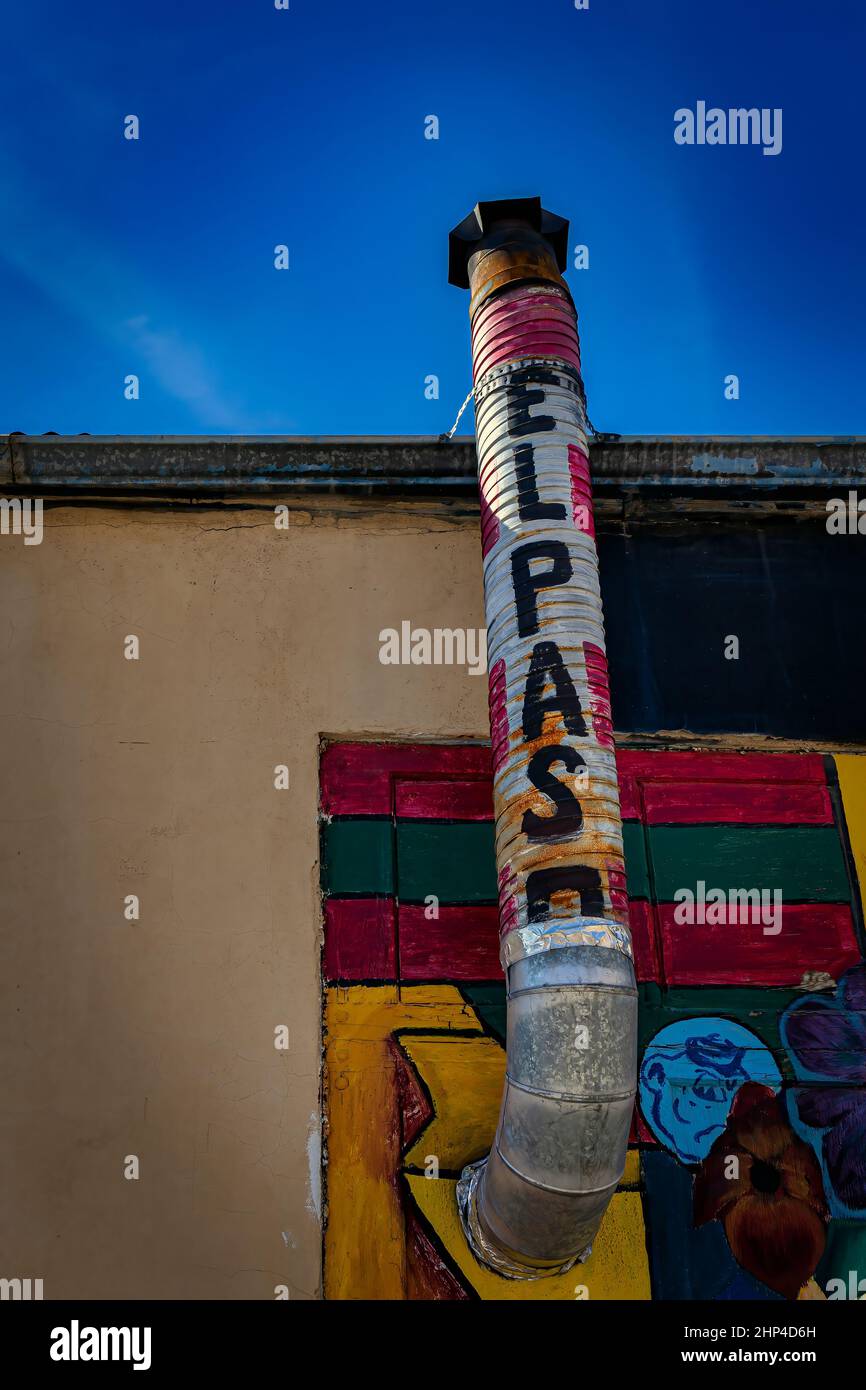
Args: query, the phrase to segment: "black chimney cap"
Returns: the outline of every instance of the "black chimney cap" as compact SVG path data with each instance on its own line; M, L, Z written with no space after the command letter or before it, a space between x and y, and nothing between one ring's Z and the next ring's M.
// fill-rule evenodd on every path
M497 223L513 221L527 223L549 243L561 272L567 267L569 221L542 208L540 197L479 202L472 211L449 235L449 283L462 288L469 288L468 263L480 241L491 232Z

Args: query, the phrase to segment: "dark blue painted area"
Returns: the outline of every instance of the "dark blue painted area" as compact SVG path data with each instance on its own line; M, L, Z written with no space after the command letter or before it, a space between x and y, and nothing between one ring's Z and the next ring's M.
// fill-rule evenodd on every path
M625 731L648 732L683 729L698 733L737 732L829 741L866 739L866 704L861 697L866 679L866 536L828 535L821 520L791 526L755 521L741 530L705 529L700 535L642 532L630 537L600 535L599 546L615 728ZM730 634L739 637L739 660L725 660L725 640Z
M665 1152L642 1151L641 1161L646 1194L647 1237L653 1298L679 1301L732 1299L784 1301L782 1296L769 1289L738 1266L732 1256L721 1223L713 1220L697 1230L692 1225L692 1171Z

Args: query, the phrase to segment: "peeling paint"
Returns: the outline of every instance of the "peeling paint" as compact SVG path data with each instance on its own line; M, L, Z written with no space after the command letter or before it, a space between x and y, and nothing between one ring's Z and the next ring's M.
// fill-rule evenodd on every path
M308 1189L306 1207L317 1222L321 1222L321 1153L322 1149L321 1118L317 1109L310 1114L306 1146L308 1165Z

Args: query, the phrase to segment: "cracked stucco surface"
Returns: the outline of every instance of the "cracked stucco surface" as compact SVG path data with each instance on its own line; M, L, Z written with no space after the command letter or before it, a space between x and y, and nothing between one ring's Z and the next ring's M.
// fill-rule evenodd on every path
M317 1190L320 1036L317 776L319 735L486 736L486 684L458 668L383 667L378 660L378 631L406 619L425 627L484 625L477 521L436 510L322 503L297 511L288 532L275 531L269 511L168 511L134 506L46 508L43 545L25 548L13 535L0 538L0 708L3 718L0 1058L4 1080L0 1144L2 1275L40 1277L49 1298L274 1298L274 1285L287 1283L292 1299L319 1297L321 1237ZM122 1164L130 1153L140 1157L140 1180L125 1181ZM275 792L272 769L289 765L291 790ZM124 920L124 897L140 896L140 921ZM140 661L123 658L125 636L140 638ZM272 1046L277 1025L290 1029L288 1053Z

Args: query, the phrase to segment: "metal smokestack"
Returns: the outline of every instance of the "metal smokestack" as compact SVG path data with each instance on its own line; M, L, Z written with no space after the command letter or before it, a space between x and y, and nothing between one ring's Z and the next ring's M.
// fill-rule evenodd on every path
M489 1157L463 1170L457 1198L466 1236L478 1260L509 1278L533 1278L563 1272L587 1254L623 1170L636 1087L637 1003L627 911L619 804L589 472L586 420L575 307L560 272L566 264L568 223L541 208L539 198L482 203L450 234L449 281L469 290L481 510L501 947L508 992L507 1074L496 1138Z

